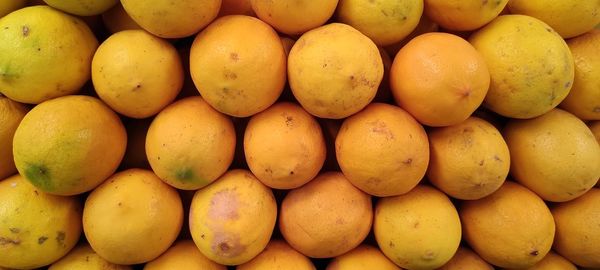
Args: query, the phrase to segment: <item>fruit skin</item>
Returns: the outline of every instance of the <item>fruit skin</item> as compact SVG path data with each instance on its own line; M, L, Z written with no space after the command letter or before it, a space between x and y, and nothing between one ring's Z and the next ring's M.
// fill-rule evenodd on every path
M315 119L301 107L292 103L282 102L274 105L251 118L245 130L244 141L244 151L249 168L260 181L271 188L286 189L296 188L303 185L314 178L320 171L325 160L326 152L325 142L321 128Z
M0 95L0 123L2 123L0 126L0 179L3 179L16 173L18 173L14 163L12 148L14 134L21 121L28 111L27 107L19 103Z
M505 126L503 133L511 154L511 174L516 180L536 193L545 200L555 202L561 202L571 200L583 194L593 187L600 177L600 147L590 129L580 120L571 114L560 109L555 109L539 117L527 120L512 120Z
M323 25L334 13L338 4L338 0L326 0L317 2L309 0L281 1L259 0L250 0L252 7L258 18L272 26L280 32L290 35L299 35L307 31Z
M33 6L18 10L0 19L0 92L11 99L19 102L36 104L52 98L73 94L79 90L90 77L90 65L94 52L99 45L94 35L85 23L79 19L47 6ZM60 39L54 38L60 35Z
M118 116L98 99L87 96L66 96L46 101L36 106L26 114L15 133L13 143L13 153L16 167L21 175L42 191L58 195L71 195L83 193L94 188L107 178L114 173L122 159L126 148L127 138L125 129Z
M155 259L170 247L179 234L183 220L183 209L180 197L176 190L163 182L151 171L140 169L129 169L115 174L101 185L92 191L86 200L83 213L83 227L86 238L98 255L110 262L123 265L144 263Z
M68 254L52 264L47 270L132 270L131 266L112 264L101 257L87 244L80 244L71 250Z
M3 201L0 205L0 267L24 269L31 269L49 265L69 252L79 240L81 232L81 204L78 198L51 195L43 192L31 185L19 174L0 181L0 197Z
M272 105L280 95L285 85L286 73L286 56L280 39L276 32L267 24L254 17L239 15L232 15L219 18L197 35L191 47L190 56L190 70L193 81L203 98L217 110L228 115L239 117L247 117L262 111Z
M227 172L212 184L196 192L191 203L189 224L192 237L201 252L209 259L224 265L239 265L249 261L260 253L267 246L274 228L277 216L277 205L271 190L263 184L247 170L236 169Z
M407 193L419 183L425 174L429 160L429 145L425 131L421 125L409 114L397 106L381 103L372 103L363 110L345 120L335 140L335 152L341 170L351 183L365 192L372 195L381 197L398 195Z
M577 267L572 263L563 257L552 251L550 251L543 259L532 267L526 269L529 270L577 270Z
M326 172L317 176L314 180L299 188L290 191L282 201L279 219L279 228L286 241L295 249L307 256L314 258L328 258L338 256L355 248L365 239L371 228L373 212L370 196L355 187L340 172Z
M512 0L508 2L508 7L511 13L528 15L537 18L546 23L550 26L564 38L571 38L580 35L593 29L596 25L600 24L600 1L578 1L558 0L554 1L532 0Z
M116 112L132 118L146 118L154 115L173 101L182 88L184 76L183 67L177 51L170 43L143 30L125 30L112 35L101 44L96 52L92 61L92 79L95 90L99 97Z
M567 43L573 56L575 65L575 78L571 89L568 96L561 102L560 107L572 113L582 120L600 120L600 90L600 60L600 55L597 50L600 45L600 30L595 29L580 36L568 40Z
M272 240L261 253L249 262L240 265L236 267L236 270L249 270L272 269L284 269L307 270L314 270L316 269L310 259L295 250L283 240Z
M47 4L52 7L65 12L76 15L83 16L89 16L98 15L106 11L117 4L119 0L42 0Z
M556 225L556 235L553 247L556 252L581 267L600 268L600 228L600 210L598 206L600 203L600 189L594 188L575 200L557 204L551 209Z
M7 0L9 1L4 1L0 2L0 18L14 11L22 8L25 7L28 1L26 0Z
M121 3L128 15L141 27L147 31L157 36L164 38L183 38L194 34L199 31L215 19L219 11L221 4L221 0L182 0L174 2L167 0L144 1L132 0L122 0Z
M166 270L175 269L198 270L226 270L227 268L212 261L205 257L198 249L192 240L180 240L174 243L167 251L153 261L149 262L144 266L143 270Z
M236 137L234 127L231 119L215 110L198 95L180 100L170 105L158 114L154 119L148 130L145 147L149 162L154 172L166 183L179 189L194 190L201 188L209 184L225 173L232 162L236 143Z
M383 63L377 47L369 38L350 26L339 23L331 23L307 32L298 39L292 48L288 60L288 78L291 89L298 102L310 113L321 118L340 119L351 115L361 110L374 98L383 76Z
M390 84L395 101L423 124L431 126L446 126L456 124L465 120L480 106L486 95L490 84L490 74L483 57L465 40L452 34L435 32L421 35L414 38L405 45L395 56L390 73Z
M478 255L470 249L466 247L460 246L457 251L450 261L449 261L437 270L494 270L494 267L489 264L485 261Z
M340 0L337 8L336 15L339 22L352 26L363 33L374 41L378 46L386 46L400 41L410 34L416 27L422 15L424 5L423 0L411 0L405 1L383 0L372 1L360 0Z
M590 128L590 129L594 135L594 136L599 144L600 146L600 121L593 121L588 124L588 125ZM599 180L596 184L596 187L600 187L600 182ZM600 181L600 178L599 179Z
M574 65L573 58L565 41L546 24L535 18L523 15L504 15L498 17L488 24L474 33L469 39L471 43L483 56L491 75L491 84L483 105L493 111L506 117L523 119L536 117L549 111L560 103L568 94L573 83L574 75Z
M431 183L450 196L458 199L467 200L480 199L496 191L504 182L509 172L510 164L510 153L507 145L499 131L491 124L482 119L475 117L471 117L461 123L446 127L431 129L428 133L431 157L427 172L427 176Z
M478 200L464 201L459 209L465 240L484 260L499 267L508 268L524 268L531 267L541 260L550 251L555 233L555 225L552 215L543 200L530 190L512 181L506 181L495 193Z
M401 269L386 257L378 248L368 245L363 244L348 252L333 259L327 266L326 270L360 270L367 269L390 270L399 270Z
M384 254L400 267L408 269L434 269L440 267L450 260L458 248L461 240L461 223L456 209L446 195L432 187L419 185L406 194L392 197L381 198L376 205L373 229L377 243Z
M467 31L474 30L483 26L491 21L499 15L506 6L509 0L498 0L492 1L470 0L424 0L425 6L424 10L425 14L435 22L439 24L446 29L458 31Z

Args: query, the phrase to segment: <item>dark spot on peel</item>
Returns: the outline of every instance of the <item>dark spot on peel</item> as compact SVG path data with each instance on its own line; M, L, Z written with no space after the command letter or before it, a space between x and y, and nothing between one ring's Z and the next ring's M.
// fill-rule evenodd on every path
M294 175L294 171L290 171L290 175Z
M539 254L540 253L536 250L535 250L531 252L530 251L530 255L534 256L538 256Z
M499 161L497 162L502 162L502 160L496 155L494 155L494 160Z
M63 247L66 246L64 242L66 236L65 232L61 231L57 231L57 235L56 235L55 239L58 245L63 246Z
M203 233L201 236L201 239L205 240L203 239L205 239L205 235Z
M483 166L484 164L484 160L482 160L479 162L479 166Z
M406 165L412 165L410 164L414 161L413 160L412 158L407 158L409 159L404 160L402 163Z
M564 86L565 88L569 88L571 85L571 81L567 81L569 82L566 82Z
M286 126L290 127L291 125L292 127L293 121L293 117L289 116L286 116Z
M13 239L6 237L0 237L0 246L3 246L11 244L12 245L18 245L20 244L20 240L18 239Z
M394 243L390 241L389 243L389 247L394 248L395 246L395 244Z
M27 37L29 35L30 31L29 27L25 25L22 28L22 33L24 37Z
M10 228L10 230L9 228L10 232L16 234L20 232L20 229L18 228Z
M417 220L417 222L415 222L413 226L414 228L418 228L420 224Z
M49 237L43 236L42 236L38 238L38 244L40 244L40 245L44 243L48 238Z
M230 53L230 57L232 61L233 60L235 62L237 62L239 59L239 55L237 53L233 52L234 53Z

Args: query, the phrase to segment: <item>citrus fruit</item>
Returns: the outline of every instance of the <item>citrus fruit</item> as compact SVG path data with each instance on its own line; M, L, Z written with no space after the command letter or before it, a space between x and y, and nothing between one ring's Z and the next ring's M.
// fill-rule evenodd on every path
M284 241L282 240L271 240L262 252L250 261L236 267L236 270L284 269L307 270L314 270L316 269L310 259L295 250Z
M106 11L118 3L118 0L42 0L47 4L52 7L65 12L76 15L81 16L89 16L98 15Z
M68 254L52 264L47 270L131 270L132 266L119 265L111 263L101 257L87 244L80 244L71 250Z
M438 269L439 270L490 270L494 270L494 267L489 264L478 255L470 249L466 247L461 246L454 255L451 260Z
M205 257L198 249L192 240L179 240L173 244L170 248L157 258L144 265L144 270L168 270L175 269L198 270L226 270L227 268L212 261Z
M466 31L478 29L491 21L499 15L506 6L509 0L495 0L491 1L485 0L484 1L478 0L425 0L424 13L431 19L446 29L458 31Z
M400 268L391 261L377 248L369 245L363 244L348 252L333 259L327 266L326 270L360 270L367 269L390 270L400 270Z
M0 126L0 179L3 179L18 172L15 166L12 149L14 134L21 121L29 109L24 105L0 95L0 123L3 123Z

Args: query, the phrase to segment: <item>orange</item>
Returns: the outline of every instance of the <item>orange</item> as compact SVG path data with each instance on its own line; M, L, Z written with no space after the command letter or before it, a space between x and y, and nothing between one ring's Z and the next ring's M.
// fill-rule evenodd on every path
M81 204L79 198L75 197L59 196L47 194L31 185L21 175L16 175L0 181L0 197L2 201L0 208L0 267L23 269L32 269L48 265L56 261L68 253L80 239L81 229Z
M526 270L577 270L578 268L572 263L563 257L552 251L550 251L543 259L532 267L531 267Z
M163 181L179 189L194 190L208 185L224 173L232 162L236 143L235 131L231 119L213 109L201 97L195 96L180 100L170 105L158 114L153 121L148 130L145 147L149 162L153 170Z
M332 16L338 4L338 0L330 0L316 1L306 0L284 1L260 0L250 0L254 11L259 18L272 26L280 32L291 35L298 35L322 25Z
M21 121L28 111L27 107L19 103L0 95L0 123L3 123L0 126L0 179L3 179L18 172L14 164L13 151L13 140L14 134Z
M198 249L192 240L179 240L172 245L169 249L157 258L149 262L144 266L144 270L169 270L173 269L198 270L226 270L227 268L212 261L205 257Z
M488 67L491 78L490 87L484 102L485 107L505 117L525 119L539 116L549 111L560 103L568 94L573 83L574 75L574 69L573 58L565 41L545 23L532 17L521 15L502 15L478 30L470 36L469 41L483 57Z
M439 24L446 29L458 31L465 31L474 30L483 26L491 21L499 15L506 6L509 0L496 0L492 1L470 0L425 0L425 6L424 10L425 14L435 22Z
M522 14L531 16L540 19L549 25L564 38L571 38L589 31L593 29L596 25L600 24L600 1L580 1L558 0L549 1L539 0L511 0L508 4L508 8L512 14Z
M98 45L98 41L87 25L80 19L44 5L21 8L0 19L0 84L0 93L18 102L37 104L49 99L76 93L90 78L90 65L94 53Z
M120 2L113 7L102 14L102 21L107 29L110 33L114 33L125 30L131 30L142 29L126 12Z
M569 47L573 56L575 65L575 76L572 87L568 95L559 106L583 120L600 120L600 90L600 61L600 54L597 53L600 46L600 30L596 29L566 41Z
M494 267L489 264L478 255L470 249L466 247L460 246L457 251L450 261L449 261L437 270L494 270Z
M590 129L580 120L573 115L560 109L555 109L537 118L525 120L512 120L504 127L503 134L509 147L511 158L511 174L516 180L536 193L545 200L555 202L561 202L571 200L585 193L594 186L600 177L600 147Z
M404 194L416 186L424 176L429 162L429 146L426 133L421 125L411 116L399 107L381 103L372 103L360 112L346 119L343 123L335 141L335 152L341 170L350 182L365 192L375 196L390 196Z
M444 33L427 33L414 38L401 49L394 59L390 73L391 85L392 92L397 103L411 114L421 123L431 126L446 126L459 123L467 119L482 102L486 95L490 82L490 74L482 56L465 40L455 35Z
M221 4L221 0L181 0L177 1L165 0L144 1L132 0L121 0L121 4L129 16L141 27L152 34L165 38L180 38L190 36L199 31L215 19L219 11Z
M491 124L477 117L471 117L461 123L450 126L431 129L428 135L429 137L431 158L427 173L430 182L450 196L458 199L467 200L480 199L496 191L502 184L508 175L510 166L510 153L507 145L499 131Z
M92 79L96 92L101 99L114 110L126 116L134 118L145 118L154 115L173 101L182 88L184 75L182 64L177 51L170 43L143 30L125 30L112 35L101 44L96 52L92 61Z
M543 200L530 190L520 185L507 180L495 193L478 200L464 201L459 210L464 233L464 239L484 260L499 267L508 268L524 268L531 267L544 258L551 248L555 233L555 225L552 215Z
M288 74L290 87L296 99L309 113L321 118L341 119L349 116L363 109L375 96L383 75L383 64L377 47L369 38L350 26L339 23L332 23L309 31L302 35L293 46L288 59Z
M553 246L557 253L581 267L600 268L600 210L598 206L600 203L600 189L594 188L575 200L558 204L552 208L552 212L556 225L556 234L555 241Z
M371 228L373 214L370 196L355 187L339 172L325 172L304 186L290 191L283 200L279 217L279 228L286 241L295 249L307 256L315 258L326 258L338 256L355 248L365 239Z
M283 240L274 240L269 243L261 253L248 262L240 265L236 267L236 270L282 269L307 270L316 270L316 269L311 260L294 249Z
M40 190L57 195L74 195L92 190L115 172L123 157L126 149L127 137L125 129L118 116L98 99L87 96L72 95L53 99L43 102L32 109L22 120L14 135L13 146L14 161L19 173Z
M445 194L430 186L420 185L404 195L382 198L377 202L373 227L375 238L382 252L391 260L400 267L408 269L434 269L440 267L450 260L458 248L461 240L461 223L456 209L450 200Z
M241 15L232 15L219 18L196 36L191 48L190 57L190 70L193 81L203 98L217 110L223 113L238 117L247 117L262 111L274 103L282 92L286 78L286 56L280 39L276 32L267 24L255 18Z
M326 270L362 270L366 269L389 270L400 270L401 268L396 265L391 261L377 248L369 245L363 244L348 252L333 259L327 266Z
M374 41L378 46L386 46L400 41L410 34L416 28L423 13L424 0L406 0L402 1L390 0L340 0L337 8L336 15L339 22L347 24L357 29Z
M191 202L189 218L189 225L192 238L202 254L211 260L224 265L239 265L249 261L261 253L267 245L271 237L277 219L277 206L272 191L258 180L247 170L236 169L227 172L214 183L196 192Z
M119 264L136 264L148 262L156 258L169 248L179 234L183 220L183 209L181 200L176 190L163 182L151 171L139 169L130 169L115 174L105 182L90 193L86 200L83 212L83 227L86 237L94 251L103 258L112 263Z
M244 152L249 168L258 179L266 185L273 188L282 189L296 188L310 181L318 174L322 167L325 159L326 149L324 138L318 122L308 113L296 104L284 102L275 104L266 110L253 116L250 120L245 130L244 141Z

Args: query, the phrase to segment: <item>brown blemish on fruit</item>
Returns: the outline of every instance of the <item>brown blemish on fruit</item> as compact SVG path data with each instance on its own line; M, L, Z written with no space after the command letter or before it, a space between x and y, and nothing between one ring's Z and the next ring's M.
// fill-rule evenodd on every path
M3 246L11 244L14 245L18 245L20 244L20 240L18 239L14 239L6 237L0 237L0 246Z
M482 160L479 162L479 166L483 166L485 162L486 161Z
M390 131L385 122L380 121L377 121L369 123L372 127L372 132L380 134L385 135L387 140L392 140L395 138L394 134Z
M413 160L412 158L409 158L401 162L404 164L408 166L410 166L412 164Z
M494 155L494 160L499 161L497 162L502 162L502 160L496 155Z
M30 30L28 26L24 25L22 28L22 33L24 37L27 37L29 34Z
M237 53L233 52L234 53L230 53L230 57L232 61L233 60L235 62L237 62L239 59L239 55Z
M419 227L420 223L418 221L414 223L413 228L415 228L415 229Z
M44 236L42 236L38 238L38 244L40 245L44 243L48 238L49 237Z
M55 239L58 244L59 245L64 247L65 245L64 241L66 237L66 236L65 232L61 231L57 231L57 235L56 235Z
M239 217L238 211L239 205L238 195L234 191L229 189L225 189L214 194L210 202L208 213L209 218L215 221L224 221L238 219Z
M391 240L389 243L389 247L394 248L395 246L395 245Z
M427 261L435 259L436 255L435 252L431 251L432 250L428 250L423 254L422 259Z
M214 253L219 256L229 258L238 256L245 251L246 247L240 244L239 236L233 234L219 233L215 233L215 238L211 247Z
M16 234L20 232L20 229L18 228L10 228L10 230L9 228L10 232Z
M529 254L533 256L538 256L539 254L540 253L536 250L533 251L529 253Z

